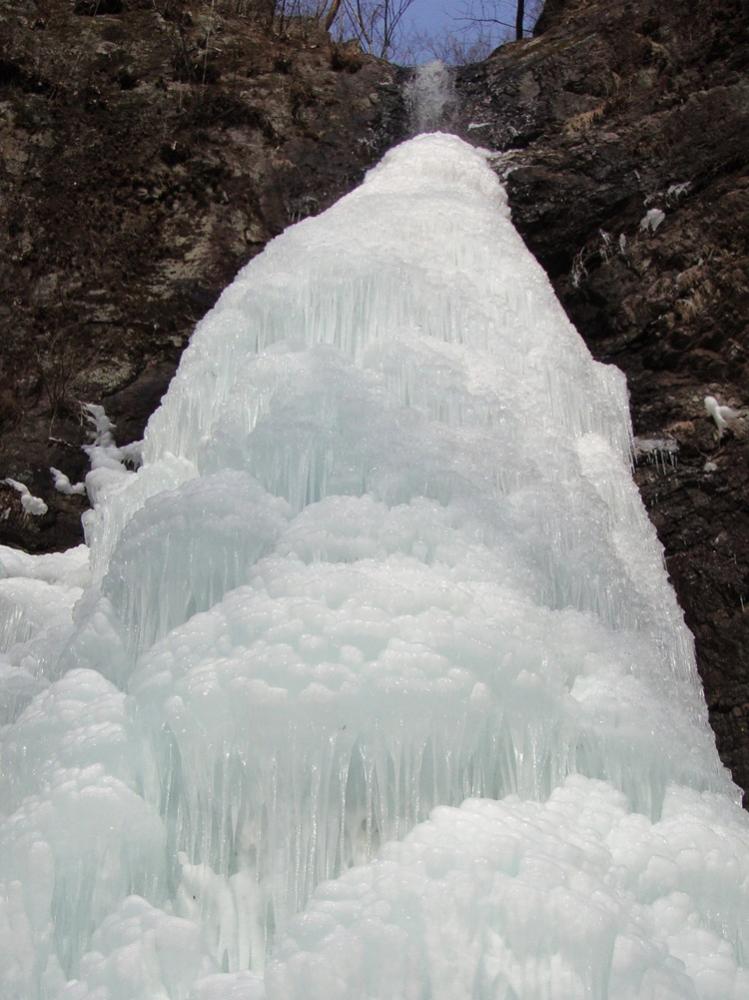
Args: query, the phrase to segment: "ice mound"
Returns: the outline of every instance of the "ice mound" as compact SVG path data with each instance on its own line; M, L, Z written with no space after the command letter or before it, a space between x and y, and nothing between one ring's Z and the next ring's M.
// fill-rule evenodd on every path
M359 189L321 216L294 226L242 271L201 324L146 435L139 471L102 459L87 481L96 506L85 519L89 549L52 558L0 553L0 706L3 712L0 837L0 996L8 1000L268 1000L524 998L738 998L746 995L749 825L715 751L688 634L631 476L627 391L619 371L594 363L511 224L502 190L482 154L453 137L432 134L394 149Z
M738 967L736 955L745 955L749 940L744 891L749 877L749 833L742 810L730 803L685 789L670 791L658 823L629 811L626 798L605 784L573 775L543 804L510 796L502 801L468 800L459 808L440 807L401 842L387 845L377 860L320 887L306 912L280 944L266 975L267 996L276 1000L323 996L328 1000L352 998L428 997L440 1000L507 998L575 1000L586 997L724 1000L749 995L749 971ZM394 983L412 985L394 995Z
M58 658L60 649L72 630L73 609L90 580L88 547L79 546L66 552L34 556L0 545L0 726L16 717L36 694L49 684L50 664Z

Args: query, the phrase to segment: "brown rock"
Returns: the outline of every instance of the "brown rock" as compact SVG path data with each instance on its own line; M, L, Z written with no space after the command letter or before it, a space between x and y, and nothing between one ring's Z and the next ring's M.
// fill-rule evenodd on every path
M398 70L349 46L334 45L311 21L292 27L284 38L271 34L256 18L238 12L251 5L173 0L99 0L74 4L60 0L8 0L0 6L0 191L0 225L7 236L0 243L0 425L0 476L21 476L51 506L45 523L0 524L0 541L33 549L65 547L80 540L79 509L51 488L50 464L78 479L85 469L80 401L102 402L116 424L120 442L138 438L168 384L193 327L239 268L289 223L322 210L355 185L402 130L405 112L397 84Z

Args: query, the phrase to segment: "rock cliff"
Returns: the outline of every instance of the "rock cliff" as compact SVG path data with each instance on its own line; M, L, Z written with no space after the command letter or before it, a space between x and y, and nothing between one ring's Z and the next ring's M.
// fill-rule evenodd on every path
M86 469L80 400L105 404L120 443L138 438L167 386L192 329L236 271L290 223L322 210L361 181L364 172L404 132L403 105L395 67L361 54L355 46L337 45L313 22L291 23L281 38L248 12L262 4L173 0L8 0L0 6L0 191L0 224L4 233L0 271L0 478L10 474L46 500L50 509L44 518L22 518L17 494L3 486L0 540L36 551L79 542L83 499L54 492L48 467L57 466L76 480Z

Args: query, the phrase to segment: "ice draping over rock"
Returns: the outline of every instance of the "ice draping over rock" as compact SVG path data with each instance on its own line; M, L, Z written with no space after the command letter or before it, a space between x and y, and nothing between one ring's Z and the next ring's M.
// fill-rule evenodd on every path
M3 482L10 486L19 493L22 509L25 515L30 516L42 516L47 513L48 509L47 505L42 499L31 494L26 485L11 478L7 478Z
M86 524L91 570L72 555L52 574L30 557L8 556L0 596L5 641L0 920L3 988L9 1000L293 1000L519 998L738 998L746 994L749 826L715 751L688 634L670 589L657 542L629 474L630 438L625 382L617 370L594 363L511 224L504 195L483 154L448 135L423 136L392 151L361 187L320 217L293 226L241 272L197 329L163 404L149 423L139 471L100 467Z

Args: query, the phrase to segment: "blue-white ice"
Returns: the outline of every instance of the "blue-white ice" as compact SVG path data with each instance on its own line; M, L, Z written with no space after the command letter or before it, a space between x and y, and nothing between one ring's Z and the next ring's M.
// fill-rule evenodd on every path
M625 384L619 371L594 363L511 224L503 192L482 154L451 136L423 136L392 151L359 189L321 216L292 227L242 272L199 326L161 408L149 423L140 471L128 472L113 440L97 442L87 486L96 506L85 522L89 547L37 559L2 549L0 591L2 754L0 849L0 997L5 1000L726 1000L749 997L749 823L717 758L687 632L629 471L630 432Z

